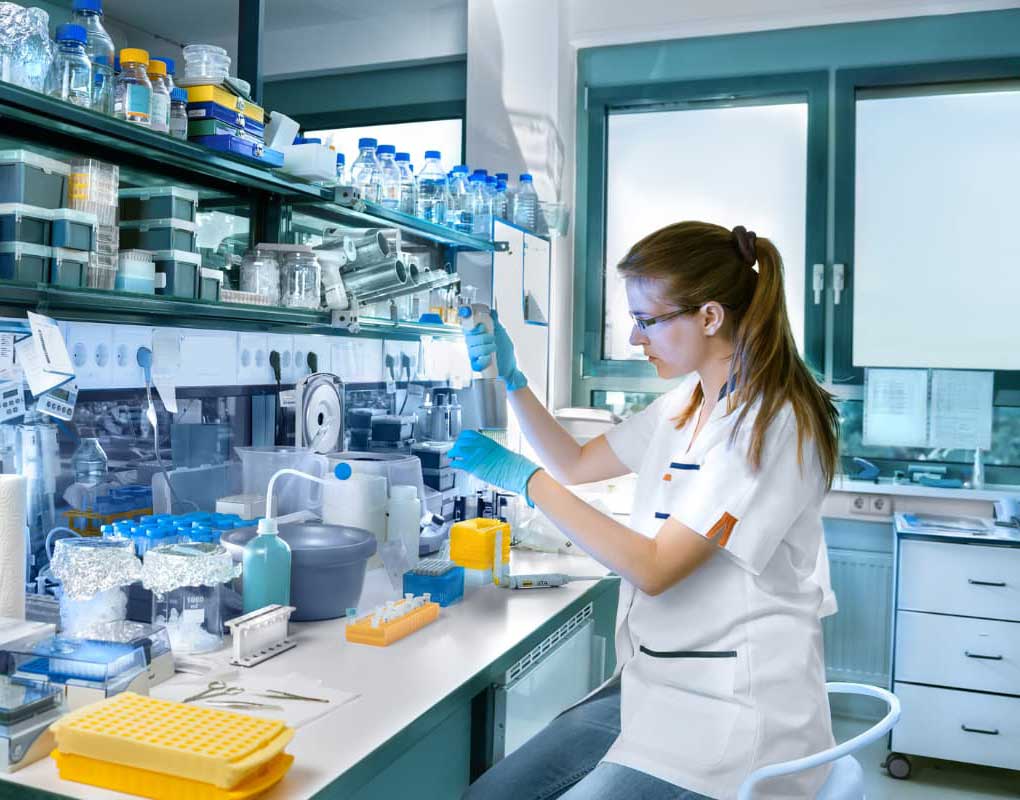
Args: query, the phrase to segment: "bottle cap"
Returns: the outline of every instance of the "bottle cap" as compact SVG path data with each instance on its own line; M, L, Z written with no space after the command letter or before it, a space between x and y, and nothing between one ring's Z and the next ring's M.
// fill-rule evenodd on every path
M386 144L377 146L377 155L384 155L388 154L392 155L396 153L394 145L384 145Z
M527 173L524 173L519 176L519 180L522 182L532 182L533 178L531 174Z
M410 154L405 152L398 152L395 156L395 161L410 162Z
M175 75L175 63L174 59L168 58L159 57L150 59L150 61L154 61L161 62L165 65L167 75Z
M73 0L72 7L72 11L88 11L97 13L101 15L103 13L101 0Z
M79 25L70 23L66 23L58 26L56 30L56 40L59 42L69 41L84 44L87 42L87 34L85 28Z
M151 76L167 76L167 71L166 64L162 61L157 59L151 59L148 64L147 72Z
M498 172L495 176L498 180L509 181L509 174L504 172Z
M440 160L441 158L441 152L437 150L426 150L425 153L425 159L427 160L431 159Z
M120 51L120 61L122 65L132 63L149 64L149 54L147 50L136 48L125 48Z
M468 166L462 164L454 167L452 171L454 173L461 173L468 174L469 170Z
M375 148L378 144L378 139L369 137L359 138L358 145L359 149L370 148L368 147Z
M337 479L342 480L346 480L350 478L353 473L351 466L345 462L340 462L334 469L334 474Z
M345 155L342 153L337 153L336 156L336 160L338 164L345 164Z
M187 103L188 99L187 89L176 87L171 92L171 98L172 102L180 102Z

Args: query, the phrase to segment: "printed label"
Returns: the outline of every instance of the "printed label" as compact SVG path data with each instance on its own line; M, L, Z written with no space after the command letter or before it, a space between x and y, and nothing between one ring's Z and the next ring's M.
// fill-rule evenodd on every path
M151 126L153 130L164 132L169 132L170 103L169 98L164 95L153 93L151 105Z
M125 99L126 115L143 117L149 120L152 110L152 97L151 90L145 86L140 84L131 84L126 87Z

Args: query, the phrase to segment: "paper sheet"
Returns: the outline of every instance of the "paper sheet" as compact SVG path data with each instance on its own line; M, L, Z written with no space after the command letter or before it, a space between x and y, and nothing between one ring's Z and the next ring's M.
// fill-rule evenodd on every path
M915 447L926 447L928 443L928 370L892 369L866 369L863 429L863 441L865 445Z
M66 374L47 371L45 367L45 361L34 336L27 336L16 341L15 346L16 360L24 375L33 396L37 397L72 380L74 373Z
M0 333L0 373L14 369L14 347L15 335L12 333Z
M180 370L181 355L180 338L176 331L155 329L153 333L153 340L152 377L154 385L167 411L171 413L177 413L176 380Z
M933 447L956 449L982 449L987 450L991 448L994 373L988 371L932 370L929 445Z
M73 376L74 370L63 336L56 321L46 316L29 311L27 315L31 331L45 371L62 375Z

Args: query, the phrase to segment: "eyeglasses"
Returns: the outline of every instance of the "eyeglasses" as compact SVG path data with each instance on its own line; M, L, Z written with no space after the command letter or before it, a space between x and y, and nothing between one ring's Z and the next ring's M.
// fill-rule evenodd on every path
M643 332L652 326L675 318L685 314L699 310L700 306L691 306L689 307L681 307L672 311L653 317L638 317L631 313L630 314L634 324L637 328Z

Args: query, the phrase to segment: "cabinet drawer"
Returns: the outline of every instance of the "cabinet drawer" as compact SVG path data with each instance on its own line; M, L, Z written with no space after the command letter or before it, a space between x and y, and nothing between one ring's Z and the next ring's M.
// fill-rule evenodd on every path
M902 717L892 732L892 750L904 753L1011 769L1020 769L1020 699L1001 696L909 685L897 682L894 691L902 703Z
M1020 621L1020 548L993 547L912 540L901 540L900 548L898 608L902 610L923 611L1003 620Z
M904 611L897 612L895 680L958 688L1020 695L1020 623L983 620Z

